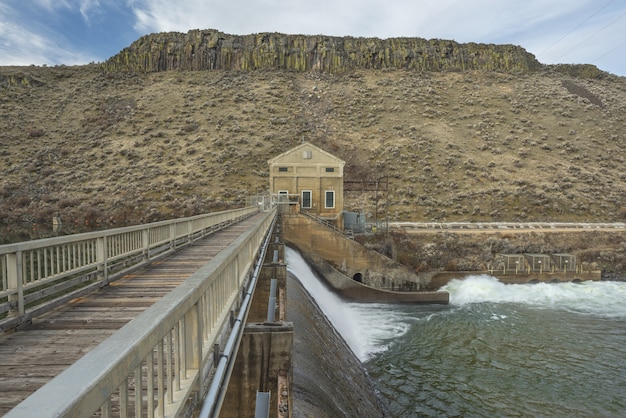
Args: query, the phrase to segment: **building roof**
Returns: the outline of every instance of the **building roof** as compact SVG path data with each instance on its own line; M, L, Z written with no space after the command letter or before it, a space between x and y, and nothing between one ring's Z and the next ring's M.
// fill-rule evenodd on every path
M272 165L282 160L287 156L300 151L309 151L309 150L318 152L327 157L333 160L338 164L345 165L345 161L310 143L305 142L291 149L280 154L272 159L268 160L268 164ZM316 162L316 157L311 158L311 162Z

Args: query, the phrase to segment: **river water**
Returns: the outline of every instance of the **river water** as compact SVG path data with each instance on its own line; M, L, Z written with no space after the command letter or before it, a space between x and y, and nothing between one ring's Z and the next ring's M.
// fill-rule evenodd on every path
M506 285L489 276L472 276L451 282L443 289L450 292L450 305L410 305L345 303L324 287L297 252L287 249L288 269L299 279L359 359L364 363L392 417L626 417L626 282L595 282L551 284Z

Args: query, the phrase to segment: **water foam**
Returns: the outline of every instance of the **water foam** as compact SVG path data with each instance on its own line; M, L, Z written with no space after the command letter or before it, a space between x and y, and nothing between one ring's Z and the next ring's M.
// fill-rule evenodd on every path
M387 351L393 342L408 332L413 324L423 321L427 322L442 315L453 314L455 306L485 303L515 303L541 308L555 308L579 314L592 315L607 318L626 318L626 282L593 282L548 284L544 283L507 285L500 282L495 278L487 275L469 276L462 280L453 280L441 289L450 292L450 303L452 310L445 309L433 311L410 308L404 305L346 303L324 285L313 272L305 261L297 251L286 248L287 270L298 278L336 330L344 339L357 358L363 362L370 360L374 355ZM496 321L506 320L507 316L495 312L490 319Z
M372 356L387 349L389 344L382 343L404 334L408 330L409 325L399 312L395 312L390 305L346 303L331 291L319 280L299 253L291 248L286 248L287 270L296 276L316 302L324 314L343 338L356 356L363 362L367 361Z
M542 307L556 308L578 313L595 315L610 318L626 318L626 306L623 302L626 298L626 282L602 282L588 281L580 283L547 283L525 284L503 284L493 277L486 275L470 276L462 280L455 279L441 289L450 292L450 305L462 305L487 302L496 303L517 303Z

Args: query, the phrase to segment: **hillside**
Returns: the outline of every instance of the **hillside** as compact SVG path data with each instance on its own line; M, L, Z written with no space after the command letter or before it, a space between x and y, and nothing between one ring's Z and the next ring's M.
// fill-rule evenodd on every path
M11 225L21 221L48 223L57 214L66 224L117 225L188 215L244 203L248 195L268 189L268 159L306 140L346 160L346 177L352 179L390 177L389 216L391 220L498 220L623 221L626 217L626 79L599 71L591 66L543 66L518 47L451 43L447 54L436 47L444 41L388 41L375 67L355 51L374 40L332 38L325 44L301 36L308 49L296 48L293 38L282 38L290 53L275 48L266 54L288 58L258 66L220 67L232 62L253 62L240 57L255 56L263 42L222 36L221 47L206 50L220 57L231 56L238 60L215 59L214 70L175 67L186 56L179 51L200 55L201 46L183 42L190 34L159 34L141 39L105 63L71 67L0 67L0 221ZM385 195L349 193L347 210L364 210L370 216L385 206ZM397 68L398 57L414 56L419 42L423 51L440 51L438 57L423 67ZM165 67L135 67L165 55L173 57ZM322 61L309 58L320 57L320 47L326 51Z

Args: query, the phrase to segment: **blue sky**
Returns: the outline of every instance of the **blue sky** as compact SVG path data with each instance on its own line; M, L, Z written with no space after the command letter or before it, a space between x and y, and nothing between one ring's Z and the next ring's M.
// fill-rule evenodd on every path
M246 34L264 32L277 32L293 34L321 34L335 36L361 36L385 38L399 36L450 39L463 43L470 42L520 45L533 54L543 63L589 63L614 74L626 77L626 0L389 0L383 1L365 0L48 0L0 0L0 65L73 65L104 61L147 33L169 31L186 32L191 29L216 29L229 34Z

